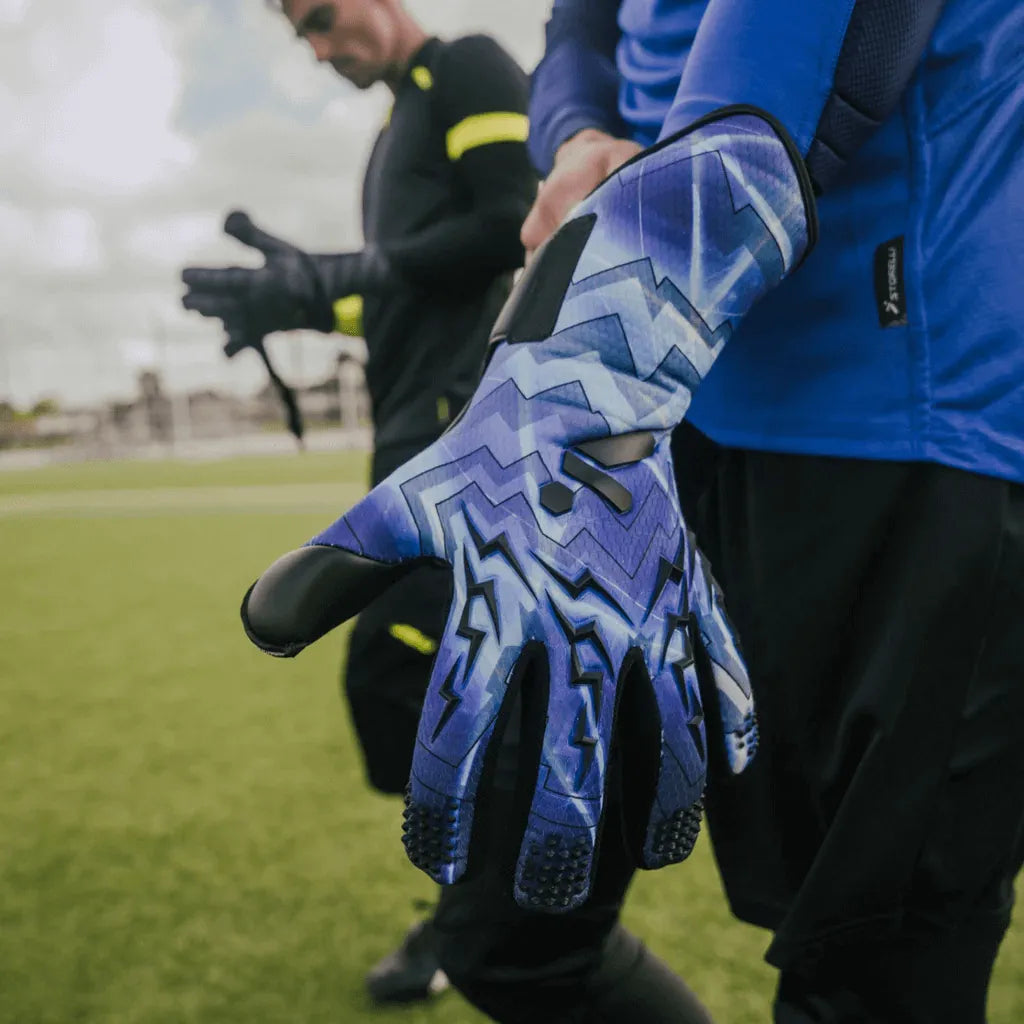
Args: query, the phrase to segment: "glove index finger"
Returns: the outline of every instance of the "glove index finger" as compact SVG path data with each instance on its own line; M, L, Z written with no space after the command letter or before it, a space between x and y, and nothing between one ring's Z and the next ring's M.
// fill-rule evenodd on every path
M456 883L470 869L471 845L475 862L496 854L494 831L504 834L508 821L495 822L490 803L506 803L501 791L508 789L508 780L497 781L509 771L497 763L502 759L501 740L514 708L520 673L516 650L502 645L489 589L461 578L457 568L453 603L432 671L421 717L404 812L403 840L409 860L441 885Z
M254 275L259 272L257 268L229 266L216 268L202 267L185 267L181 273L181 280L191 290L200 294L223 295L231 295L248 289L252 282Z

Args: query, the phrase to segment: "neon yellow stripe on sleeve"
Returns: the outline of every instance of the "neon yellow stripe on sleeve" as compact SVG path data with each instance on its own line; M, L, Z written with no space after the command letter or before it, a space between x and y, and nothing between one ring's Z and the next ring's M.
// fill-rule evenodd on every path
M403 623L392 623L389 627L389 632L394 638L422 655L431 655L435 653L438 645L433 639L414 626Z
M333 305L335 320L335 330L343 334L356 337L362 337L363 333L362 315L363 311L363 303L362 296L358 294L350 294L335 301Z
M528 118L524 114L512 112L490 112L470 116L461 121L448 130L446 140L448 157L452 161L458 161L468 150L499 142L525 142L528 136Z

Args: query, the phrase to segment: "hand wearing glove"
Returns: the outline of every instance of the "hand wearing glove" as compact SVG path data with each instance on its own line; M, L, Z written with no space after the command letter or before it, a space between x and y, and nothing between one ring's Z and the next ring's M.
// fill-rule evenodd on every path
M222 321L227 337L223 352L230 358L247 347L257 351L284 406L287 425L301 445L304 429L297 398L275 369L264 345L265 335L278 331L306 328L330 333L335 325L334 301L344 296L377 290L386 285L391 276L387 260L372 248L355 253L328 255L312 255L259 229L243 211L233 211L225 220L224 233L260 251L266 260L263 268L184 268L181 277L188 289L182 299L183 307Z
M308 253L257 228L245 213L236 211L228 215L224 227L225 233L260 251L266 260L262 268L216 268L186 267L181 276L188 289L181 302L188 309L222 320L229 338L224 351L230 356L271 332L308 328L328 333L335 329L334 301L343 296L378 291L387 284L391 274L387 258L371 247L359 252L327 255Z
M754 753L756 733L748 678L714 581L681 521L668 437L743 314L798 263L813 241L813 202L803 165L779 126L751 108L727 108L645 151L606 180L539 251L501 314L481 384L463 414L439 440L392 475L306 547L280 558L252 587L241 608L248 636L269 653L290 657L356 612L421 559L443 560L454 569L455 595L422 714L407 805L405 846L412 860L440 883L453 883L466 871L485 755L511 691L522 686L525 710L541 710L523 729L540 731L535 789L519 853L514 896L524 906L556 910L581 905L589 891L599 842L610 749L618 715L632 719L621 735L627 816L638 864L651 868L685 859L696 839L708 757L693 643L700 644L712 668L728 764L740 772Z

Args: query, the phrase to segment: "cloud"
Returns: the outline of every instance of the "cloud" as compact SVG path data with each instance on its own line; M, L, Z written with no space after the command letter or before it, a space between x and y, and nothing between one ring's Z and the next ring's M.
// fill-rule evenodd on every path
M0 273L0 399L11 396L23 404L53 392L75 403L131 393L140 362L159 365L171 388L217 387L251 391L263 384L263 369L250 352L226 362L216 325L180 308L179 268L186 263L244 263L254 255L220 233L224 215L232 208L246 208L265 228L313 249L335 251L360 245L360 192L365 161L391 99L384 87L360 93L314 62L284 20L256 0L60 0L58 17L54 0L0 0ZM430 32L449 37L469 31L489 31L528 67L539 58L548 0L409 0L410 9ZM320 336L291 336L271 340L284 374L311 380L327 371L338 344Z
M7 275L60 272L72 274L95 272L102 269L104 262L96 219L88 209L80 207L53 208L30 212L12 204L0 203L0 238L5 239L0 255L0 269Z
M121 251L127 259L150 263L172 271L177 271L213 240L217 238L221 228L221 219L212 211L204 210L151 218L126 229L121 239Z
M11 25L16 24L24 18L28 8L29 0L0 0L0 24L4 24Z
M63 189L91 194L102 193L122 196L186 165L194 156L193 147L170 125L181 91L181 67L172 48L171 35L161 17L140 3L124 0L96 11L95 5L73 0L62 4L61 18L57 24L39 20L39 3L22 18L4 49L20 48L18 106L4 152L5 158L24 161L33 172Z

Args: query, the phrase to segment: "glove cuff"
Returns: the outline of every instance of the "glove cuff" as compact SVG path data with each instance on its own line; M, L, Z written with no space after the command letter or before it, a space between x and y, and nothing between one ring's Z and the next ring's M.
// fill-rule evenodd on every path
M353 295L362 296L380 291L394 281L389 259L377 247L369 246L358 252L337 254L313 254L308 256L313 275L316 279L317 299L311 312L311 327L326 332L335 330L336 320L333 304L338 300Z
M553 378L562 360L574 360L591 406L616 422L615 430L668 429L683 418L694 393L736 327L755 302L799 265L816 240L816 216L811 182L796 148L779 122L753 107L730 107L719 111L648 149L621 167L576 208L571 219L544 245L514 290L492 333L492 346L504 342L498 376Z

